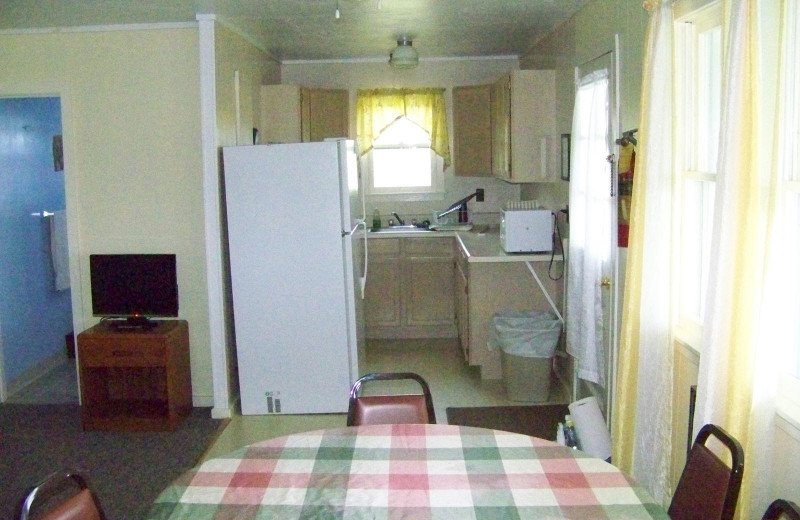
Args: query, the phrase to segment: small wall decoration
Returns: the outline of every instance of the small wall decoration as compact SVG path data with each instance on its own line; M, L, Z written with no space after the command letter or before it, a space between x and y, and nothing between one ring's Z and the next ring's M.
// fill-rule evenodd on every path
M569 181L570 177L570 134L561 134L561 176L560 174L562 180Z
M63 146L62 135L54 135L53 138L52 148L54 163L54 171L63 171L64 167L63 150Z

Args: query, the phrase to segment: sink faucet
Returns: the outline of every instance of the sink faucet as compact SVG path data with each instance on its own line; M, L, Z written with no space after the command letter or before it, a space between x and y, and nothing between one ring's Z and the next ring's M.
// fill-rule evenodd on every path
M398 224L402 226L403 225L405 225L405 221L395 212L392 212L392 215L396 217L397 219Z

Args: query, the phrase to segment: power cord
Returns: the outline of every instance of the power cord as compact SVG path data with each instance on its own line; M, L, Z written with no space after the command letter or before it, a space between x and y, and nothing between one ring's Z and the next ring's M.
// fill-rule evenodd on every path
M556 249L556 240L558 240L559 249L562 253L562 259L563 257L563 241L555 212L552 212L553 220L553 232L552 236L553 246L551 252L551 256L548 268L548 277L552 280L559 280L564 277L565 267L564 262L562 262L562 267L561 272L557 277L553 277L552 271Z

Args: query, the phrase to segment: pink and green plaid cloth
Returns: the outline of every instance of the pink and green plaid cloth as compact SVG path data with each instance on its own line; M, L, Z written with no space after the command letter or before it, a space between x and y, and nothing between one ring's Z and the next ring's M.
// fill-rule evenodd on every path
M148 516L149 520L318 519L558 519L637 519L668 518L663 508L655 503L648 493L615 467L603 461L545 440L513 433L470 427L419 424L366 426L315 431L282 437L250 445L226 456L207 460L175 480L155 501Z

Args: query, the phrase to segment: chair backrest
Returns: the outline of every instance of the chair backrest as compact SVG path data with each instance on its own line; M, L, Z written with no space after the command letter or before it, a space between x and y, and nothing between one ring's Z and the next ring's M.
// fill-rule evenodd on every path
M347 426L354 426L370 424L436 423L434 408L429 387L425 380L417 374L408 372L401 373L374 373L365 375L356 381L351 388L347 421ZM380 380L405 380L415 380L422 388L422 394L359 396L358 394L364 382Z
M778 520L782 518L790 520L800 520L800 507L794 502L782 499L777 499L771 503L762 518L762 520Z
M18 520L29 520L35 518L39 520L106 520L103 510L97 498L88 485L84 477L73 471L64 471L50 475L29 491L20 504Z
M744 462L744 455L740 443L721 428L712 424L707 424L700 430L691 449L668 511L671 520L695 519L700 518L707 520L729 520L733 518L741 485ZM705 445L708 438L712 435L720 441L730 452L732 462L730 468Z

